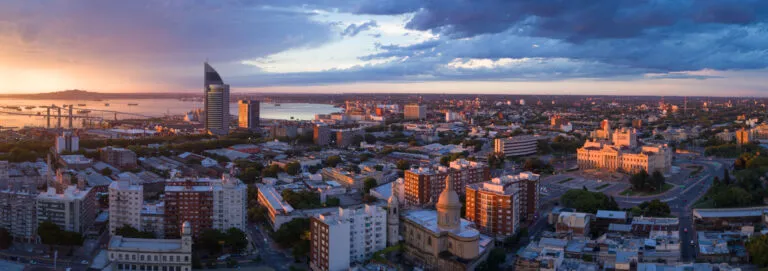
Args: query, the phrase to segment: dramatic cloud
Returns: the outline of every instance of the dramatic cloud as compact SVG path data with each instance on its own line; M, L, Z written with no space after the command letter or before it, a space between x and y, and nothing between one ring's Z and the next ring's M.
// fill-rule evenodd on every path
M359 25L355 24L351 24L340 34L343 36L348 36L353 37L362 32L378 26L376 22L376 21L371 20L371 21L366 22Z
M768 66L768 1L759 0L421 0L301 1L297 0L179 1L97 1L75 0L47 1L32 0L0 2L0 72L24 68L30 75L43 68L56 79L80 74L122 82L152 81L187 87L199 84L200 63L207 58L224 74L227 81L239 87L298 86L375 82L501 81L506 82L536 81L549 82L580 79L630 81L678 81L725 80L750 71L765 71ZM745 90L768 90L760 84L739 84Z

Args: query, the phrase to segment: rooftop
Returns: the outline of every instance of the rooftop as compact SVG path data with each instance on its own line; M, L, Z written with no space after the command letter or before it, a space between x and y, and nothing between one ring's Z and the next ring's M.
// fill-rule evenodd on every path
M420 225L435 234L439 234L445 231L438 229L437 216L437 212L434 210L414 210L408 212L404 214L404 218L412 222ZM471 227L472 222L464 219L460 219L460 224L458 230L451 232L458 236L467 238L476 237L480 237L481 235L479 231Z
M259 193L263 195L266 199L271 207L276 210L281 211L285 213L290 213L295 209L291 205L284 201L280 193L277 192L273 186L261 184L256 184L258 189Z
M180 239L152 239L130 238L124 238L121 236L114 236L110 239L109 246L109 250L139 251L154 252L171 252L180 251L182 247Z

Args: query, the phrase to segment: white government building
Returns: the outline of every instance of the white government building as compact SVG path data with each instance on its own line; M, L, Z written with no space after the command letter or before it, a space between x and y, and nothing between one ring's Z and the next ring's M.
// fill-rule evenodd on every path
M134 270L157 271L188 271L192 270L192 230L189 222L185 222L182 228L181 239L155 239L125 238L121 236L113 236L110 240L108 247L108 259L112 270Z

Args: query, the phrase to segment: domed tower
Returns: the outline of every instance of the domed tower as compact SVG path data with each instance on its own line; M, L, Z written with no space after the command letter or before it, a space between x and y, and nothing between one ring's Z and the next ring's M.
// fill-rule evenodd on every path
M391 185L392 188L391 195L388 200L387 207L388 207L387 222L387 245L390 246L396 245L399 241L399 204L396 186L395 181Z
M442 230L452 231L458 229L460 225L460 210L462 206L458 195L455 191L451 174L447 175L445 188L440 195L436 205L438 220L438 227Z
M193 251L192 250L192 227L190 222L188 221L187 221L182 224L181 238L182 246L182 251L189 252Z

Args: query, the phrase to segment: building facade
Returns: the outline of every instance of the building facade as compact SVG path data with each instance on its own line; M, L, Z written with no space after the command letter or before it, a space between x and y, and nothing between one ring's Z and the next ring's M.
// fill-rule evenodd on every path
M210 179L206 178L194 179L183 179L175 178L168 181L165 188L165 202L164 211L165 237L177 236L180 231L183 222L190 222L194 236L207 229L213 229L226 230L233 227L245 231L246 221L246 201L247 187L238 179L226 174L220 179Z
M175 234L181 236L180 239L155 239L125 238L121 236L112 236L109 242L107 253L110 264L111 270L141 270L174 271L192 271L192 228L189 222L185 222L180 233Z
M123 169L131 169L137 167L137 155L132 151L124 148L110 147L100 148L99 153L101 161L105 162L116 167Z
M520 156L531 155L537 153L538 149L538 138L534 136L528 135L522 135L506 138L498 138L494 140L494 152L501 154L507 157Z
M668 172L671 168L672 156L672 149L666 145L637 146L635 130L631 128L616 130L613 136L613 144L605 143L601 141L587 141L582 147L577 150L577 161L579 168L584 169L598 168L621 172L634 173L644 170L649 173L657 171L664 173Z
M426 105L416 104L407 104L404 108L404 119L409 120L421 120L426 119L426 115L427 107Z
M260 102L257 100L240 100L238 103L238 127L246 129L253 131L258 129L260 121Z
M453 185L452 176L448 175L445 181L445 189L440 194L436 206L437 211L429 210L414 210L403 213L402 222L404 245L404 258L412 264L425 270L474 270L478 264L486 259L489 251L493 248L493 243L491 238L482 234L471 226L472 222L460 218L461 203Z
M330 141L331 131L330 127L325 124L316 124L314 127L313 136L313 140L316 145L325 146L330 144Z
M362 205L348 208L341 208L336 212L320 214L310 218L310 231L311 235L310 250L310 267L314 270L348 270L351 263L361 263L368 259L376 252L383 249L387 246L387 212L381 207L373 205Z
M95 210L96 206L95 193L89 188L82 190L73 185L68 187L61 193L57 193L55 188L49 187L47 191L39 194L36 201L36 215L38 224L45 221L50 221L59 226L62 230L78 232L82 234L92 225L95 218Z
M245 232L247 224L247 186L240 180L228 174L224 174L220 181L213 182L213 198L214 202L213 223L213 228L225 231L231 228L236 228Z
M226 135L229 131L229 95L229 85L225 84L216 70L214 69L206 62L204 65L204 94L205 124L205 128L208 133L216 135Z
M116 235L116 230L126 225L130 226L140 231L143 231L141 220L141 212L143 204L143 186L131 183L127 179L111 182L108 189L109 193L109 227L110 235Z
M490 179L490 168L484 163L468 161L463 159L459 159L451 162L448 167L441 166L427 167L422 167L405 171L405 203L409 205L422 205L434 201L444 188L445 183L444 181L447 176L451 175L454 182L453 186L460 195L464 195L464 188L466 185L486 181Z
M17 190L11 189L0 190L0 227L5 228L11 235L14 239L28 242L32 242L37 234L36 231L38 223L36 219L36 201L38 194L36 191Z
M539 175L528 172L524 172L517 175L510 175L494 178L488 182L470 184L466 186L466 219L475 223L481 232L494 236L508 236L516 234L520 227L520 223L526 221L533 221L539 207Z

